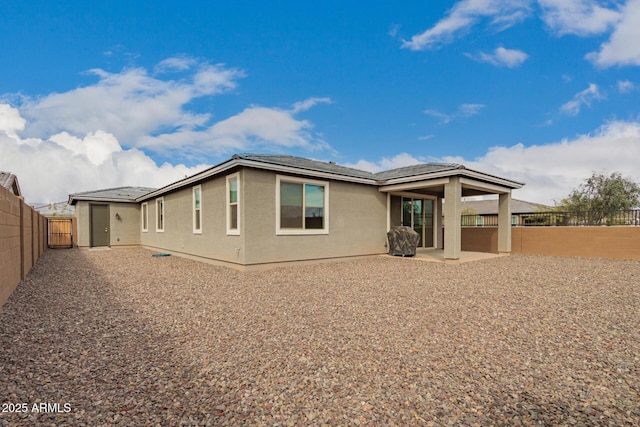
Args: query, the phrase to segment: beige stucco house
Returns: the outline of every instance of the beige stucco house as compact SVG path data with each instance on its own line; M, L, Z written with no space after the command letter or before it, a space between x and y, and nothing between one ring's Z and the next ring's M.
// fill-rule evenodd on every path
M499 252L510 252L511 238L510 210L511 190L523 187L522 183L468 169L461 165L436 163L416 165L377 173L372 173L325 162L290 156L245 154L235 155L228 160L199 173L158 189L128 187L73 194L69 195L69 203L75 205L78 222L78 243L79 247L139 245L159 251L243 266L387 253L386 233L392 226L405 225L413 227L420 235L420 247L444 248L446 259L459 259L461 249L461 197L476 195L499 194Z

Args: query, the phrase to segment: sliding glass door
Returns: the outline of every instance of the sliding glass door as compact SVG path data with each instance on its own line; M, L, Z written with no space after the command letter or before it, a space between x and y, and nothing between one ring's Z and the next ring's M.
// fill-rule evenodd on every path
M419 247L434 247L433 212L433 199L406 198L402 197L402 209L403 213L402 220L402 225L412 227L420 236Z

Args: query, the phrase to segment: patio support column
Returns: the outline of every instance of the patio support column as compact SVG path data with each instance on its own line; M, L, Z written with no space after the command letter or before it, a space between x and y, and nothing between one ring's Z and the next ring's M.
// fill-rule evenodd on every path
M499 194L498 225L498 253L511 253L511 192L507 193Z
M442 233L443 227L443 207L442 198L438 197L436 200L434 220L434 226L436 231L436 235L435 248L439 249L443 249L444 245L443 244L443 237Z
M444 209L444 258L451 260L459 260L461 252L461 205L462 189L459 176L455 176L450 178L449 182L445 184L444 189L445 198Z

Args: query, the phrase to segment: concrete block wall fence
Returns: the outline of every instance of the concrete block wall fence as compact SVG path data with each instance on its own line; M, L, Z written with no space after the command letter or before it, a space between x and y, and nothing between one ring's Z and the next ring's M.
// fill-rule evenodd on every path
M0 312L2 306L41 256L47 249L47 220L30 206L26 204L22 198L15 195L4 187L0 187Z

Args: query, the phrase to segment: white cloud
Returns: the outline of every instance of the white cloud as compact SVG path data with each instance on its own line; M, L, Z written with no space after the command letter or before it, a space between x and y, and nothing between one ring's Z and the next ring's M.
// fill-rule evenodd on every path
M567 196L569 192L595 171L619 172L640 182L637 166L637 160L640 156L640 122L631 122L616 121L605 124L592 133L554 143L526 147L520 144L509 147L496 147L491 149L483 156L470 162L458 157L450 157L443 160L462 163L471 168L524 182L527 186L513 194L517 198L550 204Z
M467 30L483 18L489 19L491 24L499 30L503 30L524 19L530 12L530 0L462 0L455 4L448 12L447 16L439 21L432 27L422 33L415 35L409 40L403 40L402 47L414 50L422 50L437 47L442 44L453 40L455 36Z
M470 117L479 114L481 110L486 107L484 104L470 103L459 105L457 111L451 114L446 114L434 109L428 109L423 111L424 114L434 117L440 120L440 124L447 124L456 119L462 117Z
M640 183L640 173L637 166L637 159L640 159L640 122L615 121L605 124L590 134L542 145L525 146L521 143L510 147L494 147L481 157L472 160L459 156L448 156L438 159L415 156L405 153L378 161L360 160L350 166L375 172L392 168L427 162L447 162L463 164L468 168L525 183L525 187L514 191L513 196L520 199L552 205L566 196L577 186L594 172L618 172Z
M559 35L571 34L581 36L587 36L607 32L610 28L618 23L622 17L622 13L614 8L602 7L597 1L591 0L537 0L542 9L542 18L551 30Z
M165 164L157 165L155 161L138 149L123 149L113 134L98 130L80 138L64 133L57 134L48 139L33 138L23 139L10 131L15 128L15 121L24 120L17 113L16 109L0 104L0 170L10 171L17 175L25 198L30 203L41 202L62 201L67 199L69 193L122 186L139 186L160 187L204 169L205 165L190 167L181 164L175 165Z
M19 111L7 104L0 104L0 132L3 132L12 137L17 137L16 131L21 131L25 129L26 120L21 117Z
M471 116L479 114L481 110L485 108L485 104L464 104L460 105L459 110L460 114L464 116Z
M424 157L416 157L404 152L391 157L384 157L380 160L376 162L361 159L355 163L346 163L345 166L367 171L372 172L378 172L428 162L429 160Z
M30 123L28 131L31 136L41 137L63 131L79 136L101 129L114 134L120 141L129 146L136 146L139 138L162 129L189 129L206 124L210 118L208 114L194 114L186 109L187 104L197 98L223 93L234 88L238 79L245 75L242 71L218 65L201 63L191 67L184 78L177 80L163 80L150 76L144 68L130 68L118 73L110 73L96 68L87 72L99 79L95 84L78 88L62 93L54 93L41 97L24 99L19 107L21 113ZM165 64L181 62L185 67L189 59L170 59L161 62Z
M607 67L617 65L640 65L640 31L640 0L629 0L621 12L621 19L615 28L608 41L602 44L598 52L589 53L586 57L596 65L600 67Z
M331 99L324 97L313 97L307 99L303 101L297 102L293 106L291 112L295 114L296 113L306 111L316 105L320 103L331 104Z
M617 84L617 88L620 93L627 93L631 92L636 89L636 87L632 82L628 80L623 80L625 81L618 81Z
M52 135L67 135L55 141L71 141L71 137L81 140L99 129L114 136L118 143L126 147L134 147L183 159L203 158L207 154L219 154L261 147L303 147L307 149L325 149L330 147L313 130L312 122L297 119L294 115L308 110L318 104L331 104L330 98L313 97L296 103L289 110L259 106L251 106L234 115L213 123L211 114L197 114L187 108L190 102L198 98L214 96L236 88L237 80L245 75L243 71L202 62L189 57L167 58L155 67L156 75L151 75L143 68L130 68L116 74L97 69L88 72L99 79L96 83L66 92L50 94L42 97L24 99L19 106L20 112L30 123L24 131L24 135L42 139ZM165 78L170 71L172 78Z
M475 55L467 54L466 56L479 62L484 62L496 66L501 67L514 68L519 66L527 60L528 56L525 52L513 49L507 49L503 47L497 47L493 53L489 53L481 52Z
M574 116L578 115L582 106L585 105L590 107L593 100L600 100L604 99L604 95L600 93L598 86L596 84L590 83L587 89L584 90L575 95L573 99L562 105L560 109L563 113Z

